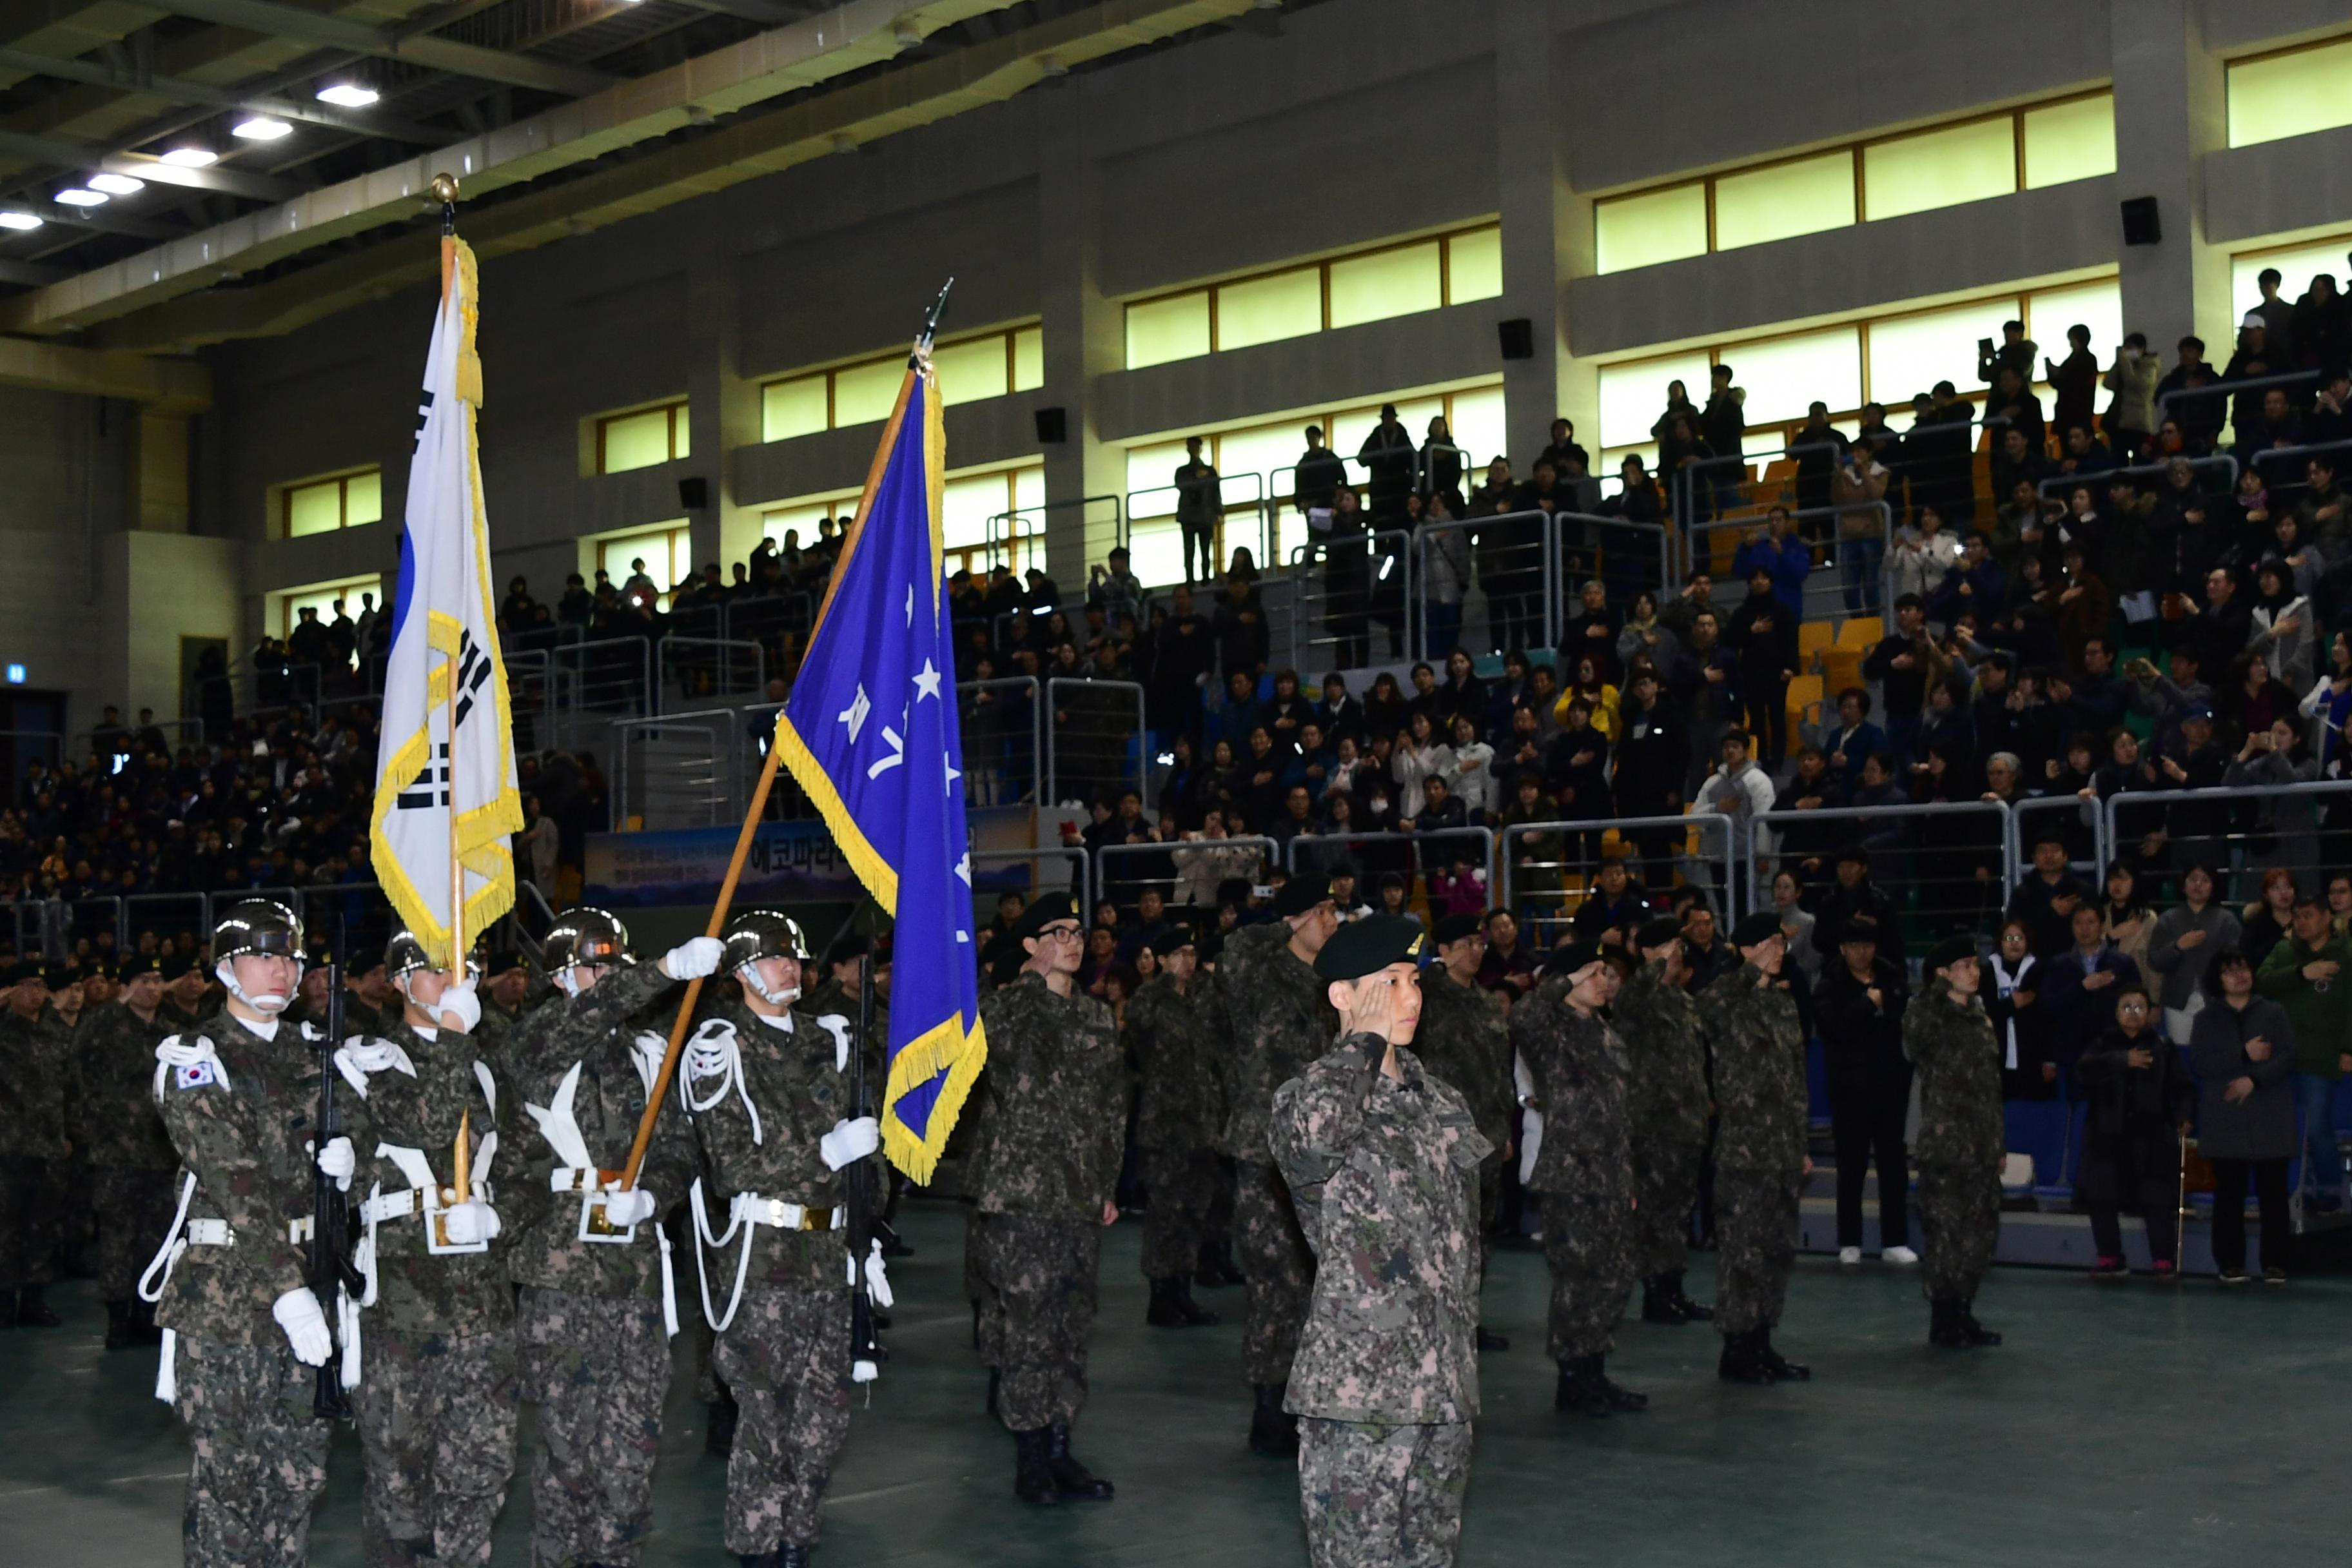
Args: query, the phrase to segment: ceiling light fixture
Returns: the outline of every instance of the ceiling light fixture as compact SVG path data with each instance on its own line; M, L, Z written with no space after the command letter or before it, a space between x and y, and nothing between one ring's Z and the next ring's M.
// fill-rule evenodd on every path
M185 168L200 168L208 166L217 162L217 154L208 149L195 146L181 146L162 153L160 161L164 163Z
M362 109L379 101L380 94L372 89L351 83L334 83L319 89L316 95L318 100L340 107L351 109Z
M106 203L110 199L108 195L92 189L76 187L61 190L56 194L55 200L62 205L78 207L94 207Z
M91 175L88 182L89 188L117 196L133 195L145 188L145 182L135 177L115 173L101 173Z
M273 142L290 134L293 127L286 121L267 116L254 116L239 122L233 128L234 134L242 139L262 142Z
M42 226L45 220L34 214L17 210L0 210L0 228L16 231L28 231Z

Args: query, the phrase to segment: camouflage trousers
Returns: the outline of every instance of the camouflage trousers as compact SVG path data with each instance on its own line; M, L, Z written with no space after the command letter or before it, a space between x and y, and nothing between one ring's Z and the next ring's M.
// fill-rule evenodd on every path
M1207 1237L1208 1215L1215 1197L1219 1175L1218 1156L1204 1149L1180 1151L1144 1149L1139 1153L1142 1177L1148 1197L1141 1245L1141 1270L1147 1280L1189 1277L1198 1266L1200 1248Z
M1705 1143L1636 1141L1633 1154L1637 1198L1635 1254L1637 1277L1644 1279L1684 1271L1687 1268L1692 1210L1697 1199Z
M1718 1248L1718 1281L1714 1320L1718 1331L1728 1336L1778 1325L1784 1305L1789 1279L1795 1259L1802 1177L1799 1171L1754 1170L1717 1165L1715 1183L1716 1232Z
M1635 1215L1624 1194L1538 1193L1544 1232L1543 1245L1551 1281L1548 1318L1548 1353L1556 1361L1610 1353L1635 1270Z
M1472 1425L1374 1425L1307 1417L1299 1421L1301 1510L1312 1568L1450 1568L1455 1560L1473 1447Z
M177 1173L168 1169L148 1170L99 1165L92 1172L91 1205L97 1218L96 1275L101 1301L131 1300L138 1281L169 1229L177 1196Z
M1003 1306L987 1277L983 1258L982 1219L977 1209L968 1211L963 1268L965 1295L974 1309L974 1349L982 1365L992 1368L1001 1367L1003 1321Z
M297 1361L283 1342L245 1345L177 1336L173 1407L187 1432L192 1450L183 1522L184 1568L262 1568L268 1564L299 1565L306 1561L312 1510L324 1489L331 1426L312 1416L315 1373Z
M58 1278L58 1252L64 1240L70 1206L66 1161L12 1158L0 1161L0 1290L54 1282Z
M770 1285L749 1283L730 1326L716 1341L711 1360L739 1404L740 1416L729 1467L723 1537L728 1551L746 1557L772 1553L784 1545L814 1546L819 1537L821 1502L850 1426L851 1302L846 1290Z
M363 1456L362 1539L368 1568L413 1568L425 1563L487 1565L490 1561L492 1531L514 1470L520 1394L516 1337L512 1328L495 1328L460 1338L369 1325L363 1331L364 1373L352 1402Z
M1016 1432L1073 1423L1086 1401L1088 1342L1097 1305L1096 1279L1102 1227L1084 1221L984 1213L975 1215L980 1266L998 1310L995 1365L1000 1369L999 1413L1007 1428Z
M1999 1240L2000 1190L1998 1168L1989 1162L1979 1165L1919 1164L1916 1204L1923 1232L1922 1286L1930 1300L1973 1299L1991 1263Z
M1237 1166L1234 1222L1235 1259L1246 1289L1242 1347L1246 1380L1253 1384L1280 1385L1287 1382L1311 1299L1316 1264L1297 1223L1288 1190L1277 1169L1270 1163L1244 1160Z
M581 1563L634 1568L651 1523L651 1487L671 1368L659 1302L586 1295L532 1286L523 1291L518 1327L521 1346L524 1395L538 1406L538 1442L531 1473L534 1568L574 1568Z

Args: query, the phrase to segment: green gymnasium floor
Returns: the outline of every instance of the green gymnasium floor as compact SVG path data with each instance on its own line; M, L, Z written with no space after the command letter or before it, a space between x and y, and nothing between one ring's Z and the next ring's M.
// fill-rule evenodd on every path
M1510 1352L1485 1357L1486 1399L1463 1554L1465 1563L1776 1564L2150 1564L2255 1559L2279 1564L2341 1562L2352 1352L2341 1331L2352 1282L2316 1278L2279 1289L2095 1285L2076 1274L1999 1270L1978 1304L2008 1345L1974 1355L1929 1352L1916 1276L1803 1260L1780 1344L1817 1371L1811 1385L1736 1390L1714 1379L1712 1331L1627 1324L1613 1371L1654 1399L1649 1415L1600 1421L1555 1415L1540 1334L1547 1283L1538 1255L1503 1253L1487 1290L1490 1323L1515 1341ZM1291 1475L1244 1449L1247 1394L1238 1382L1238 1290L1202 1293L1226 1323L1189 1333L1146 1331L1134 1225L1120 1226L1106 1247L1092 1405L1079 1430L1081 1454L1119 1483L1115 1503L1032 1511L1009 1497L1010 1440L982 1415L960 1295L961 1219L952 1206L919 1204L906 1218L917 1256L893 1269L900 1300L891 1363L835 1477L822 1565L1213 1564L1220 1568L1305 1563ZM183 1449L167 1411L151 1398L152 1353L103 1354L98 1307L81 1284L61 1291L66 1330L0 1333L0 1562L17 1568L175 1563ZM658 1482L649 1565L720 1563L721 1462L703 1457L700 1408L678 1396ZM344 1435L312 1542L314 1563L357 1564L357 1445ZM501 1523L499 1562L528 1563L528 1484L520 1476ZM1693 1292L1704 1298L1711 1259L1701 1257Z

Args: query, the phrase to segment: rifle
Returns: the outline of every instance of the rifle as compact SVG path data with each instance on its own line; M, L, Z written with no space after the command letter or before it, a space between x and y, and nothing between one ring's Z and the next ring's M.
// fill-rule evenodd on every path
M310 1284L333 1334L340 1324L339 1296L342 1289L362 1285L344 1255L343 1242L349 1223L345 1194L314 1162L314 1212L310 1259ZM320 1047L320 1085L314 1135L316 1147L321 1150L344 1130L334 1095L337 1072L332 1058L343 1030L343 994L339 954L330 958L327 967L329 996L326 1037ZM317 1369L312 1412L320 1420L346 1421L352 1418L353 1411L341 1381L339 1354L331 1353L326 1363Z
M845 1228L852 1263L852 1321L851 1356L854 1369L860 1362L878 1366L884 1355L877 1336L872 1299L865 1270L874 1229L868 1161L859 1160L845 1170ZM870 898L862 899L856 922L866 928L866 942L859 961L858 1037L852 1059L852 1118L867 1116L866 1043L871 1037L875 1021L873 948L879 940L878 908Z

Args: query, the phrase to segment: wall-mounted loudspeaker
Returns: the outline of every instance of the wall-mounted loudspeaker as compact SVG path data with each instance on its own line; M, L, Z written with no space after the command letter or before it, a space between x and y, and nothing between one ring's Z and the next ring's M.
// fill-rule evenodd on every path
M682 509L691 510L706 508L709 504L709 483L707 478L697 476L682 478L677 481L678 502Z
M1062 444L1067 441L1067 420L1066 408L1057 406L1037 408L1034 412L1035 435L1039 444Z
M1516 318L1498 321L1497 328L1501 357L1507 361L1534 359L1535 353L1531 319Z
M2128 246L2151 246L2160 243L2160 225L2157 199L2151 195L2123 200L2120 204L2120 213L2125 244Z

